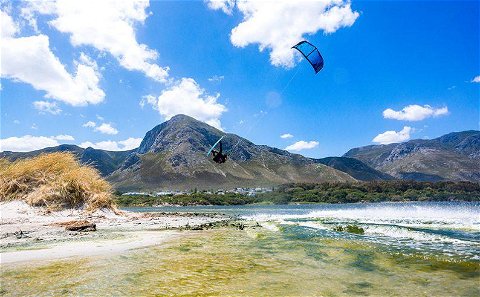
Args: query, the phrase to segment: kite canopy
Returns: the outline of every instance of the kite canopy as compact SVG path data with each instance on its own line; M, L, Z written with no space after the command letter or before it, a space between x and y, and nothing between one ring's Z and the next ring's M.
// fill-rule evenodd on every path
M318 50L315 46L310 43L306 41L302 41L292 47L296 49L304 56L314 69L315 73L317 73L322 69L324 65L324 61L323 58Z
M218 144L225 136L222 136L209 150L207 153L207 155L208 157L213 150Z

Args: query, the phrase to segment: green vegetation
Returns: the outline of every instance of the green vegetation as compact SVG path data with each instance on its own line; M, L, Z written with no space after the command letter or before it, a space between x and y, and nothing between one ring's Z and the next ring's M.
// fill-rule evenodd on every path
M369 182L349 183L324 183L318 184L296 183L281 185L273 191L252 196L248 196L236 193L212 194L201 192L189 194L161 196L157 197L147 196L117 196L117 203L122 206L147 206L167 204L184 205L239 205L257 203L285 204L292 203L345 203L368 202L401 201L480 201L480 184L468 182L426 182L404 181L373 181Z
M193 193L191 194L169 195L153 197L154 196L140 195L127 195L117 196L117 203L122 206L152 206L166 204L187 206L190 205L239 205L250 204L258 202L258 198L234 193L226 193L222 195L217 194L197 193Z
M335 227L334 226L333 230L339 232L345 232L357 234L364 234L364 232L365 232L363 228L355 225L348 225L344 227L340 225Z
M270 201L274 203L344 203L367 202L400 201L480 201L480 184L468 182L426 182L404 181L370 181L372 182L348 183L332 183L310 184L300 183L288 184L280 186L273 192L262 194L256 197L262 201Z

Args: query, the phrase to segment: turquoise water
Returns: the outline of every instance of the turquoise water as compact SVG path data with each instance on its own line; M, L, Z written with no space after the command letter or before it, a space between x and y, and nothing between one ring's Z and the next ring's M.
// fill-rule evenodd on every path
M212 212L226 213L248 221L244 230L231 227L223 227L200 231L184 231L173 240L158 245L128 251L119 255L74 258L15 266L2 267L0 295L11 296L383 296L469 296L480 297L479 203L381 203L376 204L203 207L171 207L134 209L135 211ZM333 231L334 227L354 224L366 230L364 235Z
M174 212L218 212L244 219L259 222L262 226L275 230L279 230L290 238L328 238L343 239L376 244L392 252L397 251L403 253L422 253L428 255L439 255L456 260L480 261L480 202L408 202L404 203L339 204L273 205L219 206L165 207L132 208L128 210L143 212L147 211ZM364 229L365 233L361 235L344 232L337 232L333 230L336 226L345 226L353 224Z

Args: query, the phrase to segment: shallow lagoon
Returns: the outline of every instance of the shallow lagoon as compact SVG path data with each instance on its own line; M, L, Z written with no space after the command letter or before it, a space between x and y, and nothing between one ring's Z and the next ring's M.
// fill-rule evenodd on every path
M221 212L235 215L250 221L247 229L221 228L203 231L185 231L184 236L158 246L134 250L124 254L107 257L85 258L2 268L2 291L6 295L106 295L191 295L350 296L479 296L480 270L480 205L473 203L386 203L381 204L261 206L170 208L149 208L148 211L174 211ZM365 229L364 235L333 231L333 226L355 224ZM258 221L262 227L255 227ZM142 212L148 209L135 209Z

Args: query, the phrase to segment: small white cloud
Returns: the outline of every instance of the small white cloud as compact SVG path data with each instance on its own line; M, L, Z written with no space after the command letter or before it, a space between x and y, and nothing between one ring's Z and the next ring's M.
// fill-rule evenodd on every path
M157 100L155 96L151 95L146 95L144 96L143 96L139 104L140 104L141 108L143 109L146 104L149 104L155 107L156 105Z
M479 75L475 77L470 81L473 83L480 83L480 75Z
M103 121L105 120L104 117L101 116L97 114L96 117L98 120Z
M67 135L63 134L65 135L60 135L53 137L54 139L64 141L73 141L75 140L73 136L69 135Z
M3 30L0 30L0 37L5 38L13 37L13 36L19 32L19 27L7 13L3 11L0 11L0 28Z
M318 146L319 144L319 142L315 141L305 141L301 140L303 141L299 141L291 145L286 147L285 150L292 151L299 151L308 149L312 149Z
M31 127L31 129L36 130L38 130L38 125L37 127L36 123L33 123Z
M404 127L401 131L395 132L397 131L387 131L376 136L372 141L377 143L384 144L396 143L405 141L410 139L410 133L414 131L413 130L412 128L408 126L404 126Z
M91 147L97 149L99 149L111 151L116 151L129 150L137 148L140 144L142 140L142 138L128 138L128 139L121 141L110 141L112 140L98 142L96 143L89 142L89 141L81 143L79 146L84 148Z
M101 132L99 133L114 135L118 134L118 130L113 127L111 123L103 123L99 126L94 128L94 131Z
M167 120L178 114L183 114L188 115L206 123L218 129L222 129L220 119L221 115L228 109L216 100L220 97L220 93L213 96L206 94L206 91L200 87L198 83L193 78L183 78L162 92L158 98L148 95L143 98L143 104L148 103L150 104Z
M231 15L233 11L235 4L235 0L207 0L206 2L209 8L215 10L221 10L225 13L229 15Z
M128 138L128 139L121 141L117 142L122 146L122 149L127 150L134 149L139 147L143 139L141 138Z
M448 114L448 109L446 106L441 108L433 108L428 105L421 106L416 104L414 105L409 105L403 108L402 110L398 111L389 108L383 111L383 117L387 119L403 120L408 121L418 121L423 120L430 117L436 117Z
M14 124L20 124L20 121L16 119L16 120L13 121Z
M88 127L92 128L96 126L96 123L92 121L89 121L85 123L81 126L84 127Z
M42 113L48 113L56 115L61 113L62 110L59 108L56 102L40 101L34 101L33 104L35 109L39 110L41 114Z
M451 90L452 90L456 88L456 86L454 85L452 86L451 86L446 89Z
M59 140L67 140L69 141L74 140L72 136L68 135L62 135L46 137L47 136L38 136L26 135L19 137L11 137L3 139L0 139L0 151L28 152L30 151L42 149L48 147L52 147L60 145Z
M280 137L280 138L285 139L293 138L294 136L292 134L286 133L284 135L283 133Z
M215 75L213 76L209 78L208 77L208 81L217 83L221 82L224 78L223 74L222 76Z

